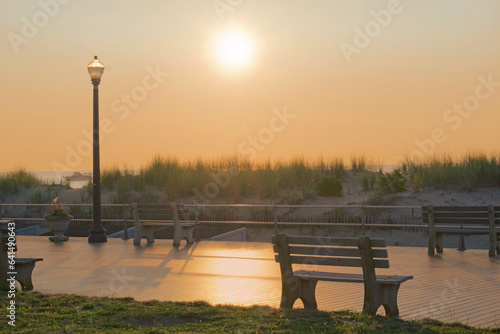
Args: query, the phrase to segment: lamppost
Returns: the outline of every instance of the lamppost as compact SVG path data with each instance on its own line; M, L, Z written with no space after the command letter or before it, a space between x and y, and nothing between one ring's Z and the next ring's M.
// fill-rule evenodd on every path
M93 222L88 241L90 243L107 242L107 238L101 220L101 202L100 179L100 164L99 141L99 111L98 88L104 69L104 65L99 61L97 56L95 56L93 61L89 63L87 67L93 86Z

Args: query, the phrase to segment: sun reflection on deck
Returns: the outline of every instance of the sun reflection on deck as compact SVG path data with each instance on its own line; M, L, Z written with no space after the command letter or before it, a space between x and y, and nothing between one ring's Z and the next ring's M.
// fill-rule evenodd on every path
M134 246L131 240L109 239L107 243L99 246L88 243L86 238L72 238L61 246L47 241L45 237L19 236L19 257L43 257L44 261L37 264L33 274L34 290L49 293L73 293L92 296L132 297L137 300L151 300L186 301L203 300L213 304L231 304L248 306L256 304L278 307L281 296L281 282L279 266L274 260L274 253L270 243L203 241L190 246L172 247L172 240L157 240L154 244ZM388 247L392 271L415 276L401 288L398 300L402 319L428 317L447 322L459 321L474 326L497 326L500 318L500 299L494 297L500 293L499 277L500 271L500 257L489 258L484 250L468 250L464 253L449 249L441 257L429 257L425 247ZM363 284L319 282L317 288L318 307L322 310L362 309ZM449 286L456 283L460 287L464 286L454 298L441 303L439 308L435 307L444 291L446 296L451 296Z

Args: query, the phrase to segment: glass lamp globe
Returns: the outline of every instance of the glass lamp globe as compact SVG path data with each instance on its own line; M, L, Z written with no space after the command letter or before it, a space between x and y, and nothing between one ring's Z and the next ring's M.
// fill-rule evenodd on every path
M103 73L104 69L104 65L99 61L97 56L94 56L94 59L88 64L87 68L90 75L92 79L100 79Z

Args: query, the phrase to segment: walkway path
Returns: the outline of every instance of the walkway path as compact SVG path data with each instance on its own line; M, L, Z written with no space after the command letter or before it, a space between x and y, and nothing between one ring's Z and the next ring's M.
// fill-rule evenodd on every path
M279 265L274 262L271 243L205 241L180 249L173 248L171 240L158 240L152 245L133 246L132 240L110 239L105 244L89 244L86 238L73 238L63 243L50 243L47 237L18 236L19 257L43 257L45 261L37 263L33 276L35 290L47 293L73 293L94 296L107 296L132 297L137 300L151 300L186 301L203 300L213 304L264 305L278 307L281 290ZM413 275L414 279L404 283L399 292L400 313L403 319L431 317L446 322L460 322L474 326L491 327L500 327L500 256L489 258L486 250L469 250L461 252L449 248L440 256L427 256L427 248L409 247L388 247L391 267L384 272L403 275ZM363 284L319 282L317 288L319 310L362 309ZM295 306L302 306L299 300Z

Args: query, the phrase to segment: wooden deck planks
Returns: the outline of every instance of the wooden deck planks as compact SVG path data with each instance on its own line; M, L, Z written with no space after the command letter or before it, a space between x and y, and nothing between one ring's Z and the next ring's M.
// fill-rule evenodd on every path
M204 241L185 248L173 249L171 240L158 240L152 245L133 246L132 240L109 239L106 244L89 244L86 238L73 238L63 243L50 243L47 237L18 236L20 258L33 253L44 258L33 273L34 290L49 293L74 293L95 296L129 296L139 300L161 300L182 301L204 300L212 304L265 305L278 307L281 295L279 265L274 262L272 245L268 243L255 243ZM468 250L460 253L454 249L446 249L443 255L428 256L425 247L388 247L391 268L376 270L380 274L414 275L414 279L401 286L398 299L402 319L429 317L448 322L459 321L473 326L492 327L500 326L500 261L500 256L488 258L486 250ZM318 308L322 310L362 309L363 285L359 284L319 282L317 289Z

